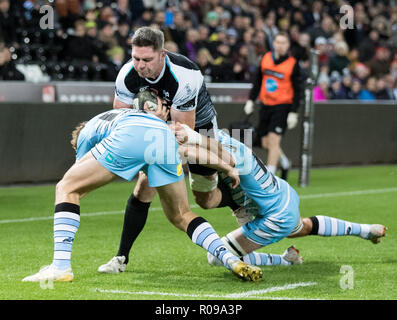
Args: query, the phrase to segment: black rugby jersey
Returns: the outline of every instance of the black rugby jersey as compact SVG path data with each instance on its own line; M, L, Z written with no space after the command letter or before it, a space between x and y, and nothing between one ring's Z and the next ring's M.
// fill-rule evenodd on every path
M115 88L115 95L117 99L129 105L133 105L132 101L136 93L147 88L152 88L156 90L161 98L166 100L171 107L179 111L185 111L196 110L196 114L195 127L197 128L209 123L217 114L206 87L200 70L196 64L183 55L172 53L167 51L164 66L158 78L153 81L149 79L140 77L134 67L132 59L124 65L117 76Z

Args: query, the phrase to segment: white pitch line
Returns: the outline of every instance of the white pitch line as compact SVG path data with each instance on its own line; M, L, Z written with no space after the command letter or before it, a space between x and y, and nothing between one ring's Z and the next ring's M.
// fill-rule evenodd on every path
M0 220L0 224L6 223L23 222L39 221L46 220L53 220L55 216L51 215L53 216L41 217L24 218L18 219L10 219ZM103 211L86 213L82 213L81 216L85 218L88 217L104 216L108 215L117 214L121 214L125 212L125 210L118 210L116 211ZM154 207L149 209L151 210L149 211L160 211L164 209L161 207ZM197 208L199 206L196 204L194 204L189 207L193 208Z
M53 220L55 216L51 215L53 216L39 217L24 218L18 219L8 219L0 220L0 224L12 223L27 222L37 221L48 220ZM86 217L91 217L105 215L110 215L121 214L125 212L125 210L119 210L117 211L106 211L98 212L86 213L82 213L81 216ZM149 211L159 211L163 210L162 207L154 207L149 209L151 210ZM189 207L193 208L197 208L199 206L197 205L192 205Z
M16 219L10 219L0 220L0 224L12 223L27 222L37 221L46 220L53 220L55 216L51 215L53 216L39 217L26 218ZM105 215L120 214L124 212L125 211L118 210L120 211L111 211L95 212L91 213L81 214L82 216L87 217Z
M377 189L362 190L354 191L339 192L331 193L324 193L308 195L302 195L298 197L301 199L309 199L322 198L331 197L352 196L360 195L373 194L384 193L393 192L397 192L397 187L393 188Z
M304 195L298 196L302 199L310 199L323 198L334 197L351 196L364 195L384 193L397 192L397 188L386 188L382 189L374 189L351 191L344 192L326 193ZM46 220L52 220L54 216L47 216L45 217L36 217L16 219L8 219L0 220L0 224L14 223L39 221ZM109 211L86 213L82 213L81 216L85 217L89 217L105 215L121 214L125 212L121 210L117 211ZM152 207L149 211L160 211L163 209L160 207ZM191 205L191 208L198 208L198 205L194 204L195 205Z
M288 284L281 286L272 287L260 290L255 290L243 292L239 292L226 294L195 294L181 293L149 291L137 291L111 290L97 288L93 290L101 293L140 295L151 296L155 295L164 296L178 297L197 298L212 298L216 299L220 298L233 299L246 298L269 299L292 299L290 298L276 297L260 296L267 293L269 293L290 290L300 287L314 286L318 284L315 282L299 282L301 283Z
M283 286L270 287L270 288L259 290L255 290L239 293L228 294L227 297L232 298L246 298L262 294L275 292L280 291L295 289L295 288L300 287L313 286L318 284L315 282L300 282L302 283L287 284Z

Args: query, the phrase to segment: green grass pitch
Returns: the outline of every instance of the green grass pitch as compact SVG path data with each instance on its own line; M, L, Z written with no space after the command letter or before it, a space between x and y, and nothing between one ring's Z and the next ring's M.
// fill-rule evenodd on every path
M36 283L22 283L21 279L38 271L40 267L51 263L53 244L52 238L54 198L54 186L12 187L0 189L0 299L91 299L95 300L128 299L136 300L179 299L198 300L251 299L397 299L396 272L397 268L396 245L397 231L397 165L343 168L312 169L310 187L304 188L297 187L298 171L291 172L290 182L301 197L300 211L303 217L320 214L363 223L381 223L388 227L387 235L378 246L356 237L322 237L314 236L297 239L286 239L258 251L280 254L293 243L299 250L304 259L303 265L263 267L263 280L258 283L243 282L225 269L208 265L205 251L191 242L187 235L173 227L161 211L158 196L153 201L146 226L133 247L127 271L118 275L104 275L97 272L98 266L106 262L117 253L122 226L124 206L133 188L133 183L115 182L91 193L81 203L81 223L73 246L72 263L75 280L71 283L53 283L53 289ZM228 209L203 210L194 205L193 196L189 193L190 201L194 212L206 218L222 236L237 227L235 220Z

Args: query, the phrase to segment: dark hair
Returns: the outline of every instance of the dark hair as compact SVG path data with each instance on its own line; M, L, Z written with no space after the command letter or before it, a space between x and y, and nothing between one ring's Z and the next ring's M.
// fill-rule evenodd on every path
M137 29L133 36L132 41L132 46L145 47L152 47L155 51L159 51L163 49L164 43L164 35L162 31L161 30L150 27L142 27L138 29Z

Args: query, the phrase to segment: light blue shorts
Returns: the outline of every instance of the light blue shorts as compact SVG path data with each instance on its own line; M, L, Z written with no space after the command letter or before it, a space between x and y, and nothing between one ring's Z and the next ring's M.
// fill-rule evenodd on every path
M258 244L265 246L275 243L290 235L298 224L300 215L299 212L299 198L295 190L288 185L283 200L277 207L268 214L262 215L264 216L259 215L252 221L241 227L245 237Z
M178 181L184 177L181 161L178 154L177 143L174 134L169 130L163 128L159 128L140 126L136 126L129 124L123 124L113 129L109 136L108 136L94 146L90 151L100 164L113 173L129 181L142 169L147 175L150 187L157 187L173 183Z
M87 153L92 149L95 144L93 145L91 144L89 140L84 138L82 133L80 133L79 138L79 140L78 140L80 143L77 148L76 153L76 161L79 160Z

